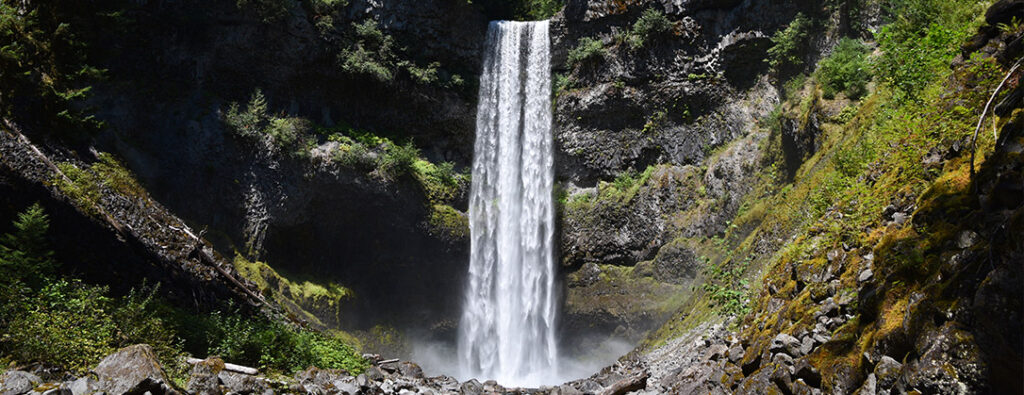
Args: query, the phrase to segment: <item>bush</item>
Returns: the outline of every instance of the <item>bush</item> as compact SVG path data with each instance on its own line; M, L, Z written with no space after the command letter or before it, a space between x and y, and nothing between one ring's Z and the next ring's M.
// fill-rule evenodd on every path
M410 142L404 145L390 145L378 163L379 170L382 176L392 179L408 173L412 170L415 163L419 155L419 150Z
M37 288L42 285L43 281L51 275L54 269L53 252L47 247L46 233L49 227L49 218L37 202L18 215L18 219L14 223L14 233L6 234L0 237L0 286L9 287L14 291L26 286L33 288Z
M211 346L208 353L242 364L257 366L262 369L290 373L313 366L328 369L344 369L353 374L360 374L366 367L366 363L353 348L345 344L339 339L330 336L304 330L260 316L248 317L238 312L228 314L214 313L206 326L212 328L208 334Z
M606 55L606 51L601 40L588 37L585 37L580 39L576 47L575 47L569 51L567 60L569 68L573 68L581 64L602 58Z
M867 84L871 79L870 66L867 57L868 48L858 40L843 38L839 43L834 53L820 62L816 75L818 80L822 85L824 96L829 99L833 98L836 93L845 92L846 96L852 99L858 99L867 92Z
M142 293L133 292L122 300L108 297L106 288L86 285L79 281L54 278L56 264L52 259L53 253L45 241L50 221L37 203L20 214L14 224L15 232L0 237L0 313L0 352L21 362L45 362L78 372L84 371L118 348L137 343L150 343L167 362L179 355L177 342L174 336L152 312L149 306L156 288Z
M80 280L57 278L46 238L49 224L46 215L37 204L17 216L14 233L0 236L0 355L23 363L42 362L80 373L94 366L100 359L122 347L143 342L153 346L164 367L175 371L184 348L199 356L218 354L230 360L271 370L289 373L312 366L330 369L345 369L355 375L365 369L367 363L340 338L294 327L261 315L251 316L229 308L230 314L218 313L195 315L158 303L153 299L160 287L141 287L120 298L108 296L108 288L84 284Z
M354 142L347 146L339 147L332 156L332 160L341 165L347 167L364 170L372 168L374 164L369 151L366 146L359 142Z
M393 38L382 31L375 20L368 19L360 23L352 23L352 28L354 32L353 44L348 48L342 50L338 56L338 62L342 70L349 73L366 75L383 82L391 81L393 77L392 69L395 63L394 42Z
M811 21L801 13L798 13L792 22L784 29L777 32L771 39L773 46L767 50L769 65L777 71L789 66L799 66L803 64L802 53L806 48L811 25Z
M224 120L230 130L242 136L247 137L258 136L266 121L267 117L267 107L266 100L261 90L258 87L254 92L245 111L240 110L238 103L234 102L230 104L228 110L224 116Z
M564 1L560 0L519 0L516 13L517 19L528 20L543 20L548 19L555 15L564 5Z
M276 117L268 114L266 99L260 89L255 90L244 112L237 103L231 103L222 118L230 131L239 136L258 140L267 145L272 152L284 152L291 156L298 157L306 157L309 152L309 145L313 143L311 135L312 125L308 120L296 117Z
M641 16L634 24L631 32L627 40L631 48L638 49L642 47L653 39L662 36L671 31L674 25L666 16L664 13L653 8L644 11Z

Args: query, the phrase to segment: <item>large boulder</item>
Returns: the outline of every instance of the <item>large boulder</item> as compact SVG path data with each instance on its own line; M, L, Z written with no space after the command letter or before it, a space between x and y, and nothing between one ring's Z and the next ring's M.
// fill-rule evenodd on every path
M100 390L112 394L142 394L148 392L155 394L177 394L178 392L170 386L170 381L161 367L154 351L149 345L141 344L124 348L104 358L93 371L98 377Z
M18 395L26 393L30 391L42 382L40 378L34 374L22 371L7 371L0 378L0 394L5 395Z

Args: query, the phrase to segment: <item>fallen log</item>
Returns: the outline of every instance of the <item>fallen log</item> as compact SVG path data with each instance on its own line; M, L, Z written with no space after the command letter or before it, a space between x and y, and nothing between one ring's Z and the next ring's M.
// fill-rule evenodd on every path
M611 386L602 391L600 395L623 395L635 391L645 389L647 384L647 380L649 377L649 373L643 372L642 374L622 379L618 381Z
M224 363L224 370L249 375L256 375L259 373L257 369L228 363ZM194 365L205 361L206 360L195 358L188 358L187 361L190 365Z

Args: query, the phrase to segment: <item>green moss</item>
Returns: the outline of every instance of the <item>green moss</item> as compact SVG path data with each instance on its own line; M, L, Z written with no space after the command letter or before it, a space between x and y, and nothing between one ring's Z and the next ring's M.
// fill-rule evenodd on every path
M51 182L63 193L71 199L77 207L88 213L95 215L99 213L103 196L108 193L114 193L127 198L149 199L145 190L137 181L130 171L108 153L99 153L97 161L83 169L70 162L60 162L56 164L63 176L55 174Z
M335 283L292 278L281 274L264 262L256 261L251 261L236 253L233 263L235 268L241 276L257 285L261 293L269 297L291 313L300 317L322 329L331 326L321 321L320 317L326 314L337 323L342 322L341 309L346 301L350 300L355 296L352 291Z
M452 240L463 240L469 237L469 226L467 216L450 206L438 204L433 206L428 223L434 233L439 233Z

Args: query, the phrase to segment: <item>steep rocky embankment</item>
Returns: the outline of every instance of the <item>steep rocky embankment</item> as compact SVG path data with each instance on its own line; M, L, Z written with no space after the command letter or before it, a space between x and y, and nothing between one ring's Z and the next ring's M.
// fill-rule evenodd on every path
M826 74L822 70L787 93L779 111L763 124L772 131L767 162L757 185L720 241L726 252L707 261L711 271L700 300L691 301L637 351L577 386L609 386L624 378L643 378L648 393L1020 393L1022 360L1020 267L1022 241L1013 230L1021 226L1020 140L1024 131L1019 66L1022 54L1020 26L1011 23L1024 9L1022 2L1001 1L989 8L979 29L971 22L980 10L960 9L968 15L944 19L945 28L962 32L943 42L953 51L932 52L934 74L917 87L877 84L874 92L851 101L845 94L827 98ZM743 277L756 281L749 302L732 298L714 283L743 284ZM894 50L893 31L911 28L905 20L880 36L880 49ZM802 149L786 148L787 134L807 137ZM901 56L901 67L929 67ZM792 172L781 173L787 163L800 163ZM709 311L728 314L716 319ZM748 267L760 270L744 276Z
M798 55L802 64L785 72L795 74L813 63L843 35L858 30L843 22L846 14L835 8L810 2L776 3L756 1L714 3L702 2L666 2L570 1L554 20L557 81L556 137L561 206L561 262L568 272L565 332L611 334L635 341L662 323L693 294L693 289L701 284L709 249L706 240L727 230L744 197L754 188L757 173L765 155L767 133L757 127L757 121L766 117L779 103L778 88L768 80L767 50L773 46L771 37L787 27L799 14L813 17L825 32L802 43Z

